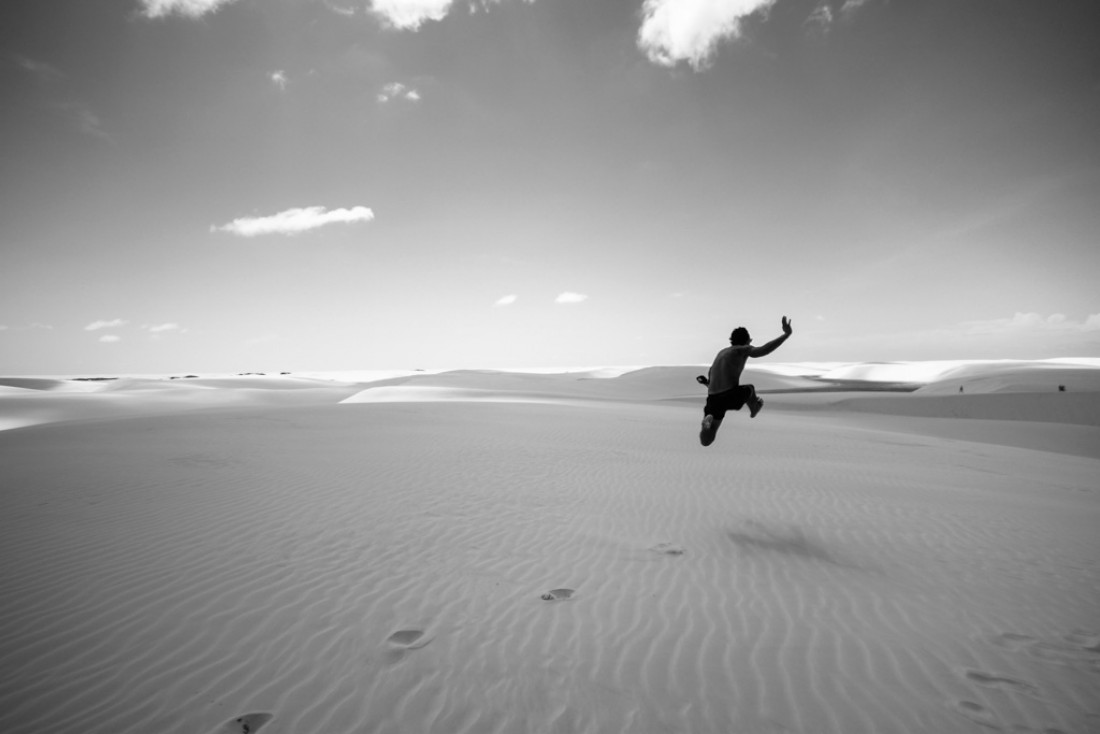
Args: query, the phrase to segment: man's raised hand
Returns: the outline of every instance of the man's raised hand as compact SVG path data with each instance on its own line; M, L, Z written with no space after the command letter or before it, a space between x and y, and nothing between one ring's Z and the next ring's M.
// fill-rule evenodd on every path
M790 319L785 316L782 319L782 327L784 335L789 336L792 334L792 327Z

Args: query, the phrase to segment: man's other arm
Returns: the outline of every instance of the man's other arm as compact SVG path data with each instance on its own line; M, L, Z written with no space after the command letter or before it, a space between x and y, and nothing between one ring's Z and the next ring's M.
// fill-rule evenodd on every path
M782 324L783 334L775 339L760 347L754 347L749 355L755 358L763 357L771 353L785 342L790 337L793 332L791 322L785 315L782 319Z

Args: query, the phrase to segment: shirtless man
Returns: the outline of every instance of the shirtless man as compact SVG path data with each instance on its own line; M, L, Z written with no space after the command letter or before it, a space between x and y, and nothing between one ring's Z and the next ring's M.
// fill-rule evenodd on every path
M700 436L702 446L708 446L713 442L727 410L740 410L746 403L750 408L750 417L756 417L763 405L763 400L757 396L753 385L740 385L739 380L748 358L758 358L770 354L787 340L792 334L791 322L785 315L782 319L782 335L760 347L752 347L749 332L742 326L733 331L730 337L731 346L720 351L716 356L707 376L699 376L696 380L709 387Z

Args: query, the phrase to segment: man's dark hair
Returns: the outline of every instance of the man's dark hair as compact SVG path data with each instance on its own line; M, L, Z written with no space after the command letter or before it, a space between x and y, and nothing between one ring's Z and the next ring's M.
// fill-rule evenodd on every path
M744 327L738 327L730 334L730 341L732 346L741 346L749 344L751 338L748 330Z

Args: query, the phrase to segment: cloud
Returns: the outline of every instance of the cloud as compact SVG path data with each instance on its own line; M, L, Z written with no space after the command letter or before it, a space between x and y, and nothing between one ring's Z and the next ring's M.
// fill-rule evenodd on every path
M1017 312L1013 317L1000 319L969 321L960 324L958 330L967 335L998 334L1021 334L1041 332L1047 333L1051 332L1078 333L1100 331L1100 313L1089 315L1082 321L1077 321L1067 318L1064 314L1056 313L1046 317L1034 312L1025 313Z
M281 70L277 70L270 73L269 77L272 83L281 90L285 90L289 82L289 79L285 71Z
M236 0L140 0L144 16L154 18L175 14L193 18L197 18L209 13L215 12L222 6L228 4Z
M354 17L356 14L356 8L353 6L349 7L349 6L333 2L330 0L323 0L324 4L328 9L337 14L346 17Z
M588 295L567 291L558 295L555 302L559 304L574 304L582 302L588 299Z
M116 343L121 341L121 337L113 334L105 334L99 338L99 342L104 343Z
M47 63L31 59L17 54L14 59L17 64L24 69L29 72L41 83L49 83L59 81L65 79L66 75L56 68Z
M110 142L110 137L103 126L101 119L86 105L80 102L70 101L58 103L54 106L65 115L80 133Z
M52 330L55 328L51 325L35 322L27 325L19 326L0 325L0 331L27 331L48 330Z
M372 0L372 13L382 20L384 24L399 30L418 30L423 23L429 20L438 21L445 17L450 10L453 0Z
M43 107L54 112L67 119L70 125L83 134L110 141L101 120L89 106L78 100L66 89L67 75L50 64L18 55L13 57L16 63L34 77L41 90Z
M292 208L270 216L238 218L225 225L211 227L210 232L221 231L244 237L251 237L270 234L292 235L336 223L368 222L374 219L373 211L367 207L357 206L350 209L334 209L330 211L321 206L299 208Z
M518 297L516 294L510 294L502 297L497 300L493 305L499 307L508 306L513 304L517 301Z
M385 85L377 96L378 103L387 103L395 99L417 102L421 99L420 93L415 89L410 88L403 84L398 82L392 82Z
M123 326L129 322L120 318L108 321L104 320L99 320L89 323L83 330L92 331L108 328L117 328Z
M151 333L160 333L170 331L180 330L179 324L172 322L156 325L152 325L144 327Z
M769 8L776 0L645 0L642 10L643 22L638 34L638 45L652 62L665 66L673 66L686 60L696 71L706 69L720 42L740 38L742 19L760 10Z

